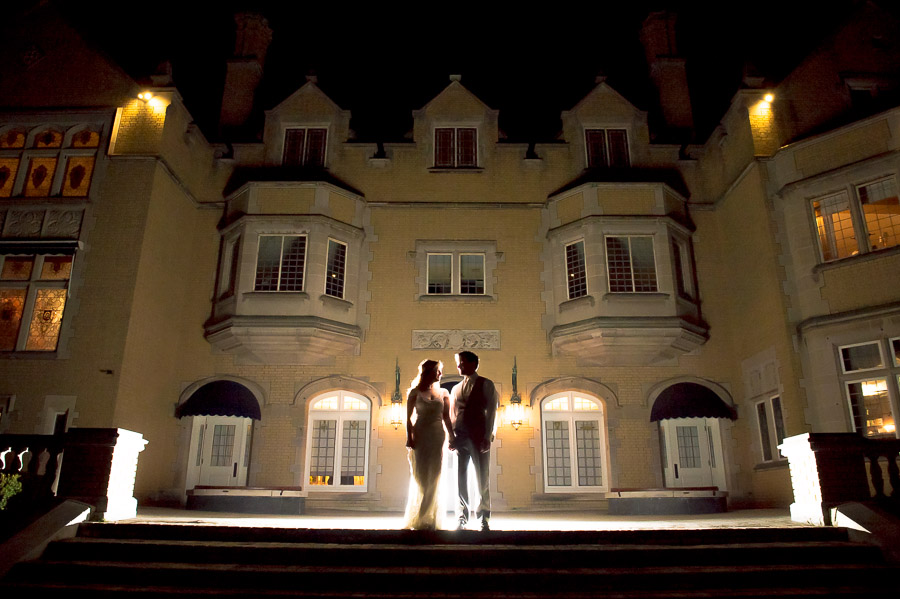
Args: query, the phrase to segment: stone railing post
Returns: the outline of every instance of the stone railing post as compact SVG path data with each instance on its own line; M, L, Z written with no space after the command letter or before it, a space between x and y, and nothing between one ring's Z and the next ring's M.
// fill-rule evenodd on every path
M58 486L58 496L80 501L96 506L91 519L109 521L136 517L137 500L133 497L138 457L147 442L141 434L123 429L73 428L67 432L63 458L64 462Z
M818 434L806 433L785 439L779 447L789 462L794 498L790 508L792 521L821 525L831 525L831 508L850 501L869 501L870 495L863 446L866 440L854 433L826 433Z

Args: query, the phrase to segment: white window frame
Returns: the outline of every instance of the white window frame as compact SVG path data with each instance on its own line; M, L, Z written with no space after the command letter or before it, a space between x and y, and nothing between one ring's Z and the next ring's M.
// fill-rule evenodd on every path
M432 138L433 150L431 158L432 169L473 169L481 166L480 132L480 127L476 124L455 124L451 125L443 124L441 125L435 125L432 130ZM474 130L475 134L474 148L475 156L475 163L472 165L459 165L459 129L469 129ZM445 129L453 130L453 156L452 165L438 165L437 160L438 148L437 131Z
M630 128L624 125L607 124L605 125L583 125L584 155L586 168L629 168L632 164L632 146L631 141L632 137ZM608 134L609 130L618 131L623 131L625 134L627 164L622 166L610 167L609 141ZM602 130L604 133L605 164L591 165L591 159L588 140L588 132Z
M474 301L485 301L496 299L494 275L498 264L503 258L502 252L496 252L496 241L474 240L470 241L452 240L416 240L416 251L411 251L407 256L416 263L418 274L418 299L423 300L447 300L452 301L468 299ZM478 255L483 257L484 290L481 294L462 293L460 288L461 260L462 255ZM429 259L430 255L451 255L451 293L429 293Z
M603 248L605 259L607 279L607 288L611 294L647 294L659 292L659 261L657 257L656 239L656 235L650 234L605 234L603 240ZM651 291L637 291L635 283L631 238L650 238L653 257L654 275L654 283L655 289ZM607 239L614 238L620 239L623 238L628 238L628 247L630 271L631 291L613 291L611 283L611 278L608 245Z
M566 391L548 396L540 402L541 424L542 429L541 440L544 491L548 493L604 493L610 490L610 466L605 406L598 398L578 391ZM578 460L575 421L578 415L583 415L585 420L594 420L598 422L602 485L581 487L578 482ZM548 454L546 443L547 422L566 421L570 426L569 446L572 475L572 484L567 486L549 485ZM588 400L598 406L599 410L583 411L574 410L575 396ZM545 405L563 397L568 398L569 408L564 411L546 411Z
M581 298L589 295L587 271L587 262L584 237L566 244L564 244L564 251L565 271L567 299L570 300ZM573 272L569 259L569 248L579 244L581 245L581 257L582 257L580 284L583 288L583 293L573 296L571 283L577 272Z
M337 390L318 395L309 401L307 424L306 455L303 487L312 492L344 492L361 493L367 491L370 475L370 463L372 436L372 402L363 395L344 390ZM335 485L309 485L314 421L319 420L325 420L330 418L336 419L335 451L335 461L333 465L335 477ZM365 479L363 485L341 485L340 462L343 439L343 423L347 420L364 420L366 433L365 454ZM314 407L318 402L336 396L338 400L338 409L318 410ZM343 407L345 398L351 398L362 402L368 407L364 410L348 410Z
M482 296L486 295L487 262L485 253L480 252L461 251L457 252L428 252L426 255L427 285L426 290L428 296L449 296L453 295L462 296ZM430 269L430 258L433 256L451 256L451 288L449 292L445 293L432 292L427 288L431 286ZM485 277L482 281L483 290L482 293L471 293L463 292L462 287L462 258L465 256L477 256L481 258L482 262L482 269Z
M256 260L255 264L253 286L252 285L253 292L260 293L300 293L305 291L306 285L307 268L309 244L309 236L305 233L260 233L257 237ZM285 238L290 237L299 237L303 238L304 249L303 266L303 271L300 283L302 288L298 289L281 289L282 285L282 269L284 265L284 250ZM281 245L279 257L277 282L276 289L257 289L257 279L260 267L259 261L260 257L260 248L264 237L277 237L281 238ZM232 256L241 249L235 250L232 246Z
M26 280L0 280L0 289L25 289L25 299L14 350L3 350L2 353L27 352L44 355L52 355L59 351L67 320L69 297L68 289L72 274L69 279L61 280L43 280L39 278L46 257L58 256L70 254L0 254L0 272L7 258L19 258L34 257L30 278ZM63 308L63 313L60 318L59 331L56 340L56 346L53 350L27 349L27 344L35 307L36 297L39 291L44 289L62 289L66 291L66 303ZM71 254L73 270L75 263L75 257Z
M328 152L331 135L330 127L326 124L286 124L282 126L281 135L281 148L279 164L283 166L294 167L307 167L308 153L308 134L309 130L325 130L325 142L323 149L322 165L317 165L313 168L326 168L328 163ZM287 136L289 130L304 130L304 146L302 159L299 164L285 164L285 155Z
M831 263L858 255L880 250L900 247L900 241L884 248L873 248L870 238L871 233L868 231L860 197L860 188L886 181L892 181L895 191L900 192L898 185L898 179L894 173L888 174L848 184L842 188L809 198L807 204L818 251L818 256L820 263ZM856 251L849 255L826 259L815 214L814 203L824 201L837 196L841 196L846 199L853 229L853 235L856 240Z
M349 262L349 244L329 236L326 245L325 276L325 282L323 292L326 296L344 300L346 294L347 274L347 270ZM329 260L330 252L332 243L336 245L343 246L344 250L343 259L343 268L340 274L340 296L329 292L329 273L332 266Z
M672 263L673 269L672 274L674 285L674 291L681 297L691 300L696 299L696 291L694 280L693 258L692 254L690 241L679 236L670 234L671 249L677 248L678 256L672 253ZM680 266L681 274L680 279L678 266Z
M900 337L894 337L888 339L888 346L889 352L891 356L891 362L894 368L900 367L900 353L894 350L894 344L898 345L898 349L900 349Z
M836 358L840 364L840 376L843 398L849 418L848 430L862 435L867 438L887 438L891 437L891 431L886 431L875 436L867 436L864 430L860 431L856 427L856 418L850 394L850 386L874 380L884 380L886 388L887 398L891 416L894 421L893 437L898 437L896 426L898 418L898 389L900 389L900 362L893 352L893 345L895 341L900 341L900 337L887 338L870 339L863 342L835 346ZM844 368L843 349L876 344L878 345L881 367L855 370L847 372ZM891 359L887 361L884 346L885 341L891 355Z
M882 345L880 341L875 340L871 341L838 346L838 355L842 374L856 375L859 373L883 370L887 368L884 357ZM843 350L855 347L869 346L874 344L878 349L880 364L874 367L851 370L846 370Z
M785 427L783 417L784 405L780 394L774 394L763 400L754 403L757 428L756 433L760 449L760 459L762 463L783 462L786 458L782 456L778 447L781 443L778 438L778 420L775 413L774 404L777 399L781 407L781 429L783 442ZM765 424L759 421L759 409L760 405L764 406L766 418ZM763 437L763 427L769 436L768 445ZM769 452L768 458L766 454L767 448Z

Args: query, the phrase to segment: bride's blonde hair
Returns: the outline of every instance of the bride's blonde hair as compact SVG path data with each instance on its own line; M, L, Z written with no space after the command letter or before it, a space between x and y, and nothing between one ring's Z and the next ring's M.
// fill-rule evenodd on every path
M427 375L434 372L438 368L442 369L443 365L441 361L426 359L419 364L417 376L412 381L410 387L407 392L411 391L416 388L418 388L423 378Z

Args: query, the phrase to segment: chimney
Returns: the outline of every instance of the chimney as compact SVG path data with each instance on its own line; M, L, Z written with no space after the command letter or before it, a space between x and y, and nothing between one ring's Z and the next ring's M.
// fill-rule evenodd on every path
M678 57L675 28L677 16L673 13L665 11L651 13L644 22L641 31L641 40L644 47L652 81L657 89L663 120L669 128L689 134L693 133L693 119L684 59Z
M240 13L235 15L236 32L234 58L228 60L220 117L220 129L237 128L247 123L253 107L255 92L262 78L265 58L273 34L266 19L260 15L252 13Z

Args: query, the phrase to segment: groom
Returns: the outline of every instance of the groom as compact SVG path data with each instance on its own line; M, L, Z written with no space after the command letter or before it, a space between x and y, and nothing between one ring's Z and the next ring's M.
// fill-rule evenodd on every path
M456 355L457 370L465 378L451 389L451 416L455 437L454 449L458 452L459 521L457 530L465 529L470 514L474 512L476 518L481 518L481 531L489 531L490 505L489 467L490 461L490 446L493 439L494 424L499 399L493 381L476 374L480 359L471 351L462 351ZM480 499L477 506L470 505L467 483L467 473L470 460L474 466Z

